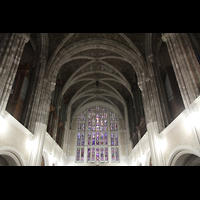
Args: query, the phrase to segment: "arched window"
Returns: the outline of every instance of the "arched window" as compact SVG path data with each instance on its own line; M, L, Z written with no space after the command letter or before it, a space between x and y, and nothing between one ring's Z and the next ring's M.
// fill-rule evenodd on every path
M85 162L89 163L96 162L120 162L119 155L119 148L118 123L118 119L116 114L110 110L104 107L90 107L81 113L78 117L78 125L77 140L76 157L76 161L81 163Z

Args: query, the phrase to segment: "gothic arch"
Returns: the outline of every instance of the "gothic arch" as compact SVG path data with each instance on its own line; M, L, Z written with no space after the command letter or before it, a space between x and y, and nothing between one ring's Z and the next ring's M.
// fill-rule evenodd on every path
M82 112L88 107L96 106L97 105L111 108L111 110L112 110L117 114L119 115L122 120L124 119L122 118L124 118L122 114L117 107L115 107L112 105L108 103L99 101L93 101L95 102L91 102L84 105L79 109L76 110L73 115L72 120L72 124L74 119L77 115L77 114Z
M82 41L81 41L74 44L64 49L58 53L51 65L52 66L48 66L47 71L48 69L48 76L50 80L51 78L55 81L57 75L62 65L66 63L72 56L82 51L90 49L104 49L108 50L113 51L123 57L125 61L126 61L132 65L138 76L138 80L143 74L144 76L144 71L145 67L144 66L144 62L143 58L138 56L136 52L121 44L114 41L109 40L105 39L90 39Z
M10 158L12 159L8 159L15 165L13 166L25 166L25 162L22 155L16 148L9 146L3 146L5 147L0 147L0 154L1 156L5 156L9 158Z
M184 155L189 154L191 154L199 157L200 156L198 152L192 147L187 145L183 145L176 147L171 153L168 160L167 165L168 166L174 166L179 158Z

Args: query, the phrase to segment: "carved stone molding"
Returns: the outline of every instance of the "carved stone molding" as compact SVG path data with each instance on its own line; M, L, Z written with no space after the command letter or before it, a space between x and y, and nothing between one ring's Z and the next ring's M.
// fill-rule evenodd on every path
M20 36L24 38L26 44L27 43L28 43L30 39L29 34L30 33L20 33Z
M154 54L150 54L148 57L151 63L155 63L155 58Z
M162 38L163 42L167 42L167 38L173 33L164 33L162 36Z

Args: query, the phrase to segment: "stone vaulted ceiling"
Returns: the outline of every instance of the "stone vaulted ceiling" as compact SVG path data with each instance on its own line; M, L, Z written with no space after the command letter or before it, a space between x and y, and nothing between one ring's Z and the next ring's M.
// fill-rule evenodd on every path
M68 52L70 54L69 58L62 62L61 66L57 66L58 62L55 66L59 69L55 77L63 82L62 94L68 105L71 105L72 111L72 115L79 106L92 101L100 101L107 102L115 106L120 110L123 115L124 111L124 104L128 105L128 101L134 96L132 92L136 86L137 80L136 72L133 64L123 58L122 54L118 53L111 48L97 48L94 43L93 48L84 48L74 53ZM78 44L84 41L90 41L95 40L102 41L102 45L104 40L115 42L115 45L118 49L118 44L123 46L127 51L131 50L135 52L135 54L145 62L146 60L145 37L145 33L70 33L46 33L48 43L47 58L47 63L51 66L57 56L59 61L58 55L65 50L71 47L75 49ZM162 41L161 37L161 33L156 33L153 37L154 41L153 54L158 55L155 53L160 52L160 61L161 65L169 65L170 61L166 46ZM36 38L39 38L37 33L31 33L31 39L37 43ZM200 44L200 38L199 34L194 35ZM65 57L69 55L61 55Z
M63 89L63 95L68 104L71 102L72 106L72 115L76 108L84 103L95 101L104 101L116 106L120 110L123 115L124 111L124 107L123 105L132 95L132 90L136 77L133 67L127 62L122 59L122 56L113 51L108 49L93 48L86 50L80 51L72 56L73 59L63 64L59 71L57 78L62 80L64 86ZM64 42L59 50L60 52L64 49L81 41L88 39L105 39L114 41L123 45L130 49L133 47L120 35L117 33L76 33L66 41ZM61 43L70 33L48 33L49 43L48 59L50 59ZM125 35L134 43L144 58L145 46L144 48L145 37L145 33L126 33Z

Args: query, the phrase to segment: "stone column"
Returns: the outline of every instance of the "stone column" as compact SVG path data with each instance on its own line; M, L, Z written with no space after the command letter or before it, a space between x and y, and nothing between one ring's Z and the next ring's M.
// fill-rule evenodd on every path
M149 143L151 151L152 157L152 161L154 166L161 166L165 165L163 158L162 151L159 144L160 139L159 134L164 128L163 119L162 117L161 119L162 114L160 104L158 97L157 90L155 85L155 81L150 78L148 78L141 83L139 83L140 89L142 90L143 100L144 109L145 113L145 117L147 126L147 130L149 138Z
M42 81L42 87L41 94L42 94L38 100L38 108L36 116L36 122L34 128L34 132L33 147L31 153L29 157L28 165L33 166L40 166L42 157L42 153L44 142L46 132L50 106L52 90L53 92L55 85L56 84L50 81L45 78L43 78Z
M191 43L187 34L185 33L166 33L162 35L162 40L166 43L172 63L173 67L177 80L181 94L185 107L185 108L189 108L189 105L199 96L200 82L200 71L199 64L197 60Z
M26 111L23 116L23 120L24 126L28 128L30 130L28 131L34 132L34 129L37 117L39 105L39 102L41 98L44 94L46 94L46 91L44 91L44 93L42 93L43 79L45 73L46 61L45 56L40 55L39 57L38 55L38 61L36 69L35 69L33 77L31 81L31 86L30 88L31 92L29 97L28 95L28 105Z
M25 44L29 41L29 33L9 33L5 35L1 44L0 55L0 113L4 110L5 110L11 90L16 74L18 67L24 48Z

